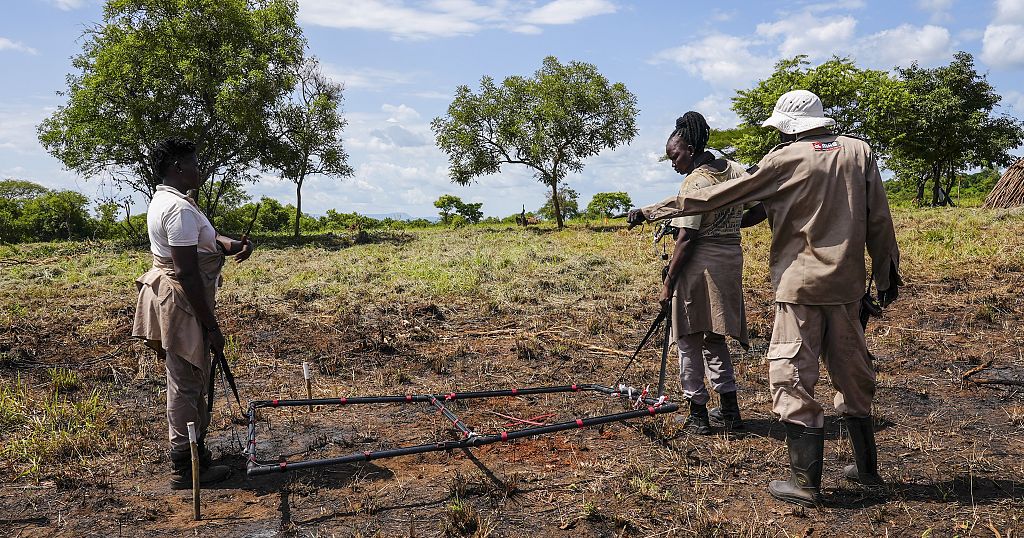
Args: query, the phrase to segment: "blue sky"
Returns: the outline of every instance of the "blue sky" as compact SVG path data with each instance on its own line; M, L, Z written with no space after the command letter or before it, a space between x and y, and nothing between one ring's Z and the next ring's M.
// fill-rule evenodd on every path
M331 208L364 213L404 212L421 217L437 213L431 202L446 192L483 205L484 214L502 216L543 205L545 189L523 168L508 167L465 188L448 180L446 156L435 147L428 123L445 112L457 84L476 85L481 76L530 75L547 55L593 63L611 80L623 82L638 97L638 135L630 145L589 159L583 172L568 177L567 184L579 192L582 206L597 192L626 190L637 204L648 203L676 190L680 178L658 158L675 117L690 109L702 111L714 128L730 127L738 121L729 108L729 97L770 73L775 60L803 53L816 63L835 54L851 56L860 66L887 69L915 61L930 67L948 62L957 49L974 53L979 68L1004 97L1002 111L1024 119L1024 0L835 0L823 2L781 1L470 0L300 0L299 19L309 41L309 53L321 59L329 76L345 84L344 113L350 123L342 136L356 174L347 179L311 178L303 189L304 210L318 215ZM0 178L28 179L53 188L72 188L93 197L112 191L104 182L70 173L38 146L34 127L58 105L71 58L81 50L83 29L101 20L102 4L99 0L4 0L5 13L0 23L0 67L5 83L0 86ZM289 202L294 198L292 183L265 176L247 191Z

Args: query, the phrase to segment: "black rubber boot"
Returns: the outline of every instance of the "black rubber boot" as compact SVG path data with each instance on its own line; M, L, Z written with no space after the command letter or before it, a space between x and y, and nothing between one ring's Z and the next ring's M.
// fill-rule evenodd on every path
M176 452L172 451L170 457L172 468L172 474L170 485L172 489L192 489L192 475L191 452ZM202 446L200 452L200 473L199 478L200 486L204 487L224 481L231 475L230 467L223 465L212 465L212 454Z
M708 414L711 422L724 427L727 430L741 430L745 429L741 416L737 400L737 391L720 394L720 398L721 406L711 409Z
M702 404L696 404L690 400L689 407L689 415L683 424L683 430L688 433L700 435L709 435L713 433L710 424L706 405Z
M855 463L844 468L844 476L848 479L866 486L873 487L884 486L884 481L878 473L877 464L877 448L875 442L872 417L866 417L862 418L846 416L844 418L849 432Z
M809 428L785 422L787 433L787 444L789 453L791 477L787 480L772 480L768 487L770 494L779 500L811 508L815 507L821 503L820 487L822 474L824 443L824 428Z

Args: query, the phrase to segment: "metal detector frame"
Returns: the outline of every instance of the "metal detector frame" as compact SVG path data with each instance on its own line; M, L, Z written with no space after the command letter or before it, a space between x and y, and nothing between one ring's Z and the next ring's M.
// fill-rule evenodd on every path
M248 431L245 452L247 456L247 476L251 477L268 474L424 453L476 447L521 438L587 427L677 411L680 406L665 401L663 397L656 399L645 397L646 392L621 385L618 389L596 384L534 387L518 389L407 395L251 401L248 408ZM385 450L358 452L339 457L294 461L280 460L271 462L257 460L256 437L257 409L264 408L315 406L337 406L385 403L429 403L451 422L462 437L456 440L408 446ZM580 418L570 421L481 435L471 429L442 402L448 401L507 397L571 392L596 392L625 399L632 403L643 404L640 409L592 417Z
M579 384L535 387L518 389L406 395L251 401L247 413L248 424L247 441L243 454L247 456L247 476L252 477L261 475L431 452L465 449L522 438L679 411L678 404L668 402L664 395L665 380L672 322L671 302L658 316L626 367L630 367L660 323L664 323L664 336L658 385L657 399L647 397L647 391L625 386L616 381L617 388L596 384ZM408 446L385 450L358 452L339 457L296 461L279 460L271 462L257 460L256 437L257 409L264 408L316 406L337 406L386 403L429 403L451 422L462 437L456 440ZM493 398L569 392L595 392L622 398L640 408L634 410L515 430L483 435L477 433L468 426L443 403L447 401ZM654 230L655 249L662 238L672 230L668 220ZM661 274L663 281L668 273L668 254L664 246L660 257L664 263Z

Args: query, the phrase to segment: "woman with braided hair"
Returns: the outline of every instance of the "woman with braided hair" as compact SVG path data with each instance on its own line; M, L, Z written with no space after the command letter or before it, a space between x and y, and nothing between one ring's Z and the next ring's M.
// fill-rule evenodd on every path
M745 217L742 206L734 206L699 215L675 218L670 223L680 230L659 299L663 306L672 298L672 332L679 351L680 377L683 397L689 401L689 415L684 424L684 431L704 435L711 434L711 420L730 430L743 429L736 393L737 389L726 335L733 337L745 348L749 345L742 291L742 251L740 243L740 228L761 222L755 210ZM720 183L743 175L745 169L736 163L718 158L706 150L710 129L704 117L699 112L689 111L678 119L666 145L667 155L675 171L686 176L680 190L680 194ZM705 371L714 391L720 394L721 406L708 412L709 394L704 384Z

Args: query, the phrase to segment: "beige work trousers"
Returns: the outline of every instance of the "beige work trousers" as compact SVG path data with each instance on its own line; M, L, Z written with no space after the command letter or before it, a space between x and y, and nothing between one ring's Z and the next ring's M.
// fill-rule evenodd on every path
M190 452L190 447L187 428L187 422L196 422L197 434L200 438L204 437L211 421L206 402L209 377L209 367L204 369L195 366L181 356L171 353L165 353L165 362L167 386L167 399L166 412L171 453Z
M782 421L819 429L824 426L824 408L814 399L814 390L820 375L819 356L826 367L832 386L836 391L834 406L839 415L863 418L871 416L871 404L875 389L875 373L859 319L859 302L840 305L809 305L777 303L773 334L767 356L769 363L769 379L773 401L773 411Z
M715 392L719 393L736 392L734 372L728 345L724 336L713 332L698 332L679 337L676 341L679 352L680 378L683 398L689 400L698 405L705 405L710 398L704 383L705 373Z

